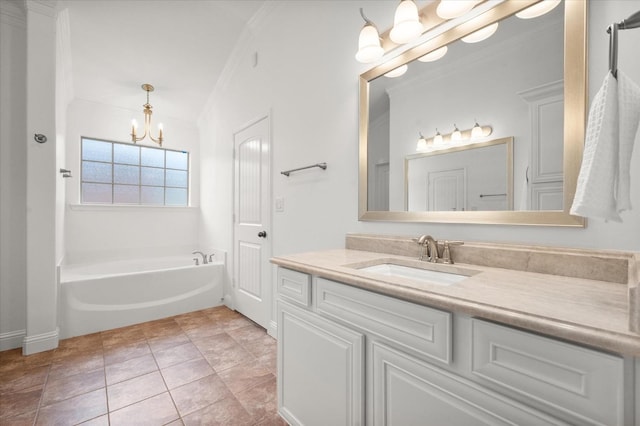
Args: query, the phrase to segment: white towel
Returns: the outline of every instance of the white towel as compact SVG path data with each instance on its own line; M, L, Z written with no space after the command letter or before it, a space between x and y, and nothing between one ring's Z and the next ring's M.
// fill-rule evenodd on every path
M590 108L581 170L578 179L576 192L570 212L576 215L601 218L621 222L619 212L631 208L630 199L630 161L640 119L640 88L625 76L622 72L618 71L618 81L609 71Z

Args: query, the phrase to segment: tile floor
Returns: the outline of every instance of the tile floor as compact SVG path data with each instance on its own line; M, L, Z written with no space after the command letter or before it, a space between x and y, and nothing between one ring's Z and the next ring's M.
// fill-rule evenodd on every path
M265 331L243 316L225 307L217 307L168 318L79 337L63 340L57 349L24 357L19 349L0 352L0 425L187 425L287 425L277 414L276 385L276 342Z

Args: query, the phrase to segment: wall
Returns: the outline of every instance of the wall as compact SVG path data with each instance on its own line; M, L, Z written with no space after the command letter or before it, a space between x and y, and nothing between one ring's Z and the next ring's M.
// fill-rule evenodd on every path
M0 94L0 173L0 350L21 346L26 330L26 207L26 120L26 19L24 11L13 2L3 1L0 4Z
M358 12L359 7L382 28L390 27L395 3L370 1L343 2L306 1L281 4L247 35L237 49L235 62L227 78L216 91L200 123L203 165L207 169L205 181L215 183L202 199L204 234L217 246L231 250L232 175L231 170L232 134L246 123L267 111L272 111L273 181L273 196L285 198L285 212L273 212L273 255L342 247L346 232L361 232L406 235L429 233L437 237L475 241L511 242L558 246L628 250L640 250L640 215L637 210L624 213L622 224L590 220L586 229L552 227L358 222L357 217L358 181L358 93L357 76L368 68L354 59L361 22ZM607 70L608 38L605 29L611 22L625 18L639 8L637 2L617 1L595 1L590 3L589 94L593 97ZM640 30L620 33L620 68L640 82L640 57L634 54ZM329 168L283 177L279 171L326 160ZM636 149L632 159L633 179L637 183L640 170L640 150ZM640 184L632 188L632 203L640 209ZM253 66L254 51L258 54L258 66ZM378 16L387 16L386 20L376 20Z
M166 117L162 118L165 130L164 148L185 150L190 153L191 182L191 208L163 207L109 206L80 206L80 141L82 136L115 141L127 142L129 127L132 118L137 117L139 122L143 122L140 111L126 110L76 98L70 104L67 115L66 144L66 168L71 169L74 177L65 180L67 207L65 214L65 229L66 263L83 262L98 258L102 260L124 258L134 256L149 256L178 253L189 253L197 247L199 217L200 169L198 135L195 125ZM138 142L145 145L157 146L152 142Z

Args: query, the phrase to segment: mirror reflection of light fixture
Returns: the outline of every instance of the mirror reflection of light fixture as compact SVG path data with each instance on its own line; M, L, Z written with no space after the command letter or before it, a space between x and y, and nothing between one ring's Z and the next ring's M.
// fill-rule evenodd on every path
M431 52L418 58L418 61L423 62L432 62L437 60L441 58L446 54L448 50L448 46L444 46Z
M359 37L358 47L358 51L355 56L356 60L362 63L371 63L381 58L384 54L384 50L381 45L379 33L377 28L373 22L366 18L361 7L360 9L360 13L365 22L365 24L361 30Z
M443 138L441 134L436 127L436 133L433 139L434 145L442 145L444 142Z
M477 121L476 121L471 131L471 139L474 140L481 138L484 136L482 127L479 125Z
M408 69L408 68L407 64L405 64L384 74L384 76L390 78L394 78L399 77L406 73Z
M549 12L555 8L559 3L560 5L561 0L543 0L515 14L517 17L523 19L530 19L538 17L543 15Z
M468 35L460 39L464 42L469 43L476 43L484 40L488 38L495 33L498 27L498 22L495 23L483 28Z
M419 152L425 152L428 150L428 146L430 145L426 138L423 136L421 132L419 134L419 138L416 147L416 151ZM433 141L434 140L430 140L432 145Z
M137 122L134 118L132 121L131 136L131 141L135 143L144 139L148 135L152 141L157 143L162 147L163 135L163 126L161 122L158 126L159 132L158 138L154 138L151 134L150 128L151 124L152 107L149 102L149 93L154 91L154 87L150 84L142 84L142 89L147 92L147 100L143 107L144 107L143 111L145 119L144 124L144 133L141 137L137 137Z
M396 9L394 17L394 25L389 34L392 41L397 44L403 44L413 40L420 36L424 30L419 18L418 8L413 0L402 0Z
M454 141L459 141L462 139L462 135L456 124L454 122L454 130L451 135L451 140Z
M473 0L441 0L437 7L436 12L439 17L443 19L453 19L463 15L470 11L479 1Z

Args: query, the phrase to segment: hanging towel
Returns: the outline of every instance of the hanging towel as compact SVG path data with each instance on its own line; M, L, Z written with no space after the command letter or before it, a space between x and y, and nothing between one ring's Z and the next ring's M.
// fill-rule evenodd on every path
M571 213L588 217L596 217L621 222L620 212L631 209L630 194L630 164L635 140L639 138L638 127L640 120L640 87L618 69L616 79L609 71L592 104L589 114L583 160Z
M618 107L620 123L619 124L619 172L616 197L618 212L631 209L630 190L630 165L634 144L640 137L640 133L638 133L638 128L640 121L640 87L620 71L617 72L618 88Z
M619 161L617 81L610 71L606 76L592 103L589 114L582 163L577 184L576 192L570 213L576 215L603 218L607 220L621 221L616 205L615 192Z

